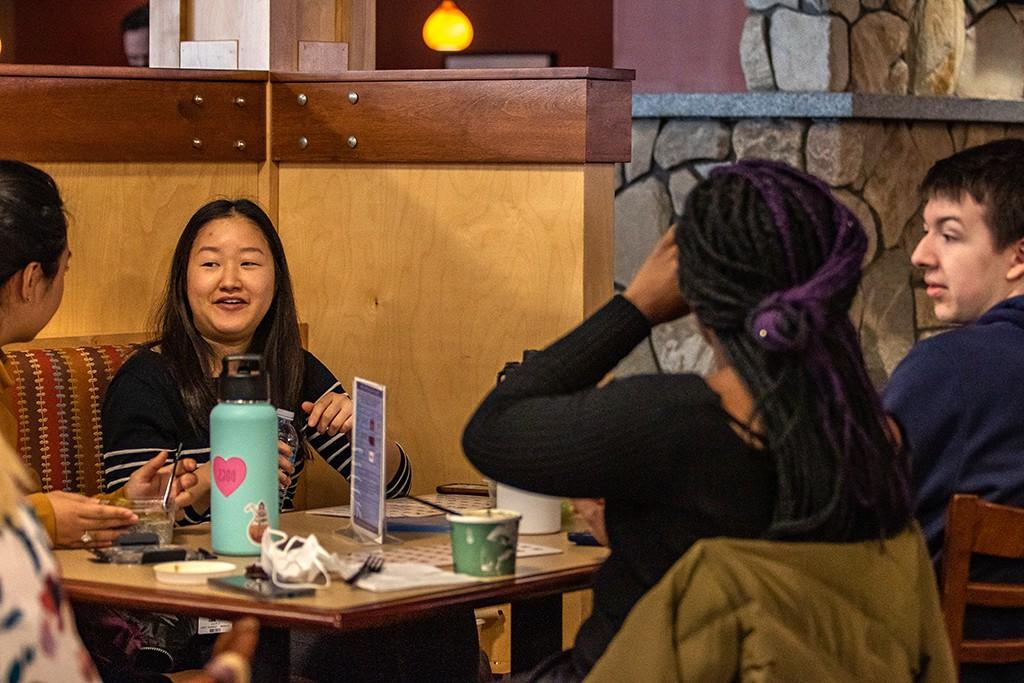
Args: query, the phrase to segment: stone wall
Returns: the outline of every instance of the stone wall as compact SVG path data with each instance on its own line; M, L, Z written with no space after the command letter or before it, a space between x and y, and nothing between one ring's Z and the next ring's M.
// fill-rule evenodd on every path
M921 202L915 188L932 162L964 148L998 138L1024 136L1024 113L1019 101L1024 97L1024 3L998 0L745 0L749 11L739 48L749 94L724 96L676 94L634 97L633 153L631 163L619 165L616 199L616 284L624 287L662 231L678 218L688 193L715 165L736 159L758 157L782 160L822 178L862 221L870 243L862 288L852 312L872 378L880 385L917 339L942 329L908 259L919 235ZM712 358L690 319L655 329L649 344L638 349L623 364L619 373L708 369Z
M1017 3L994 0L745 0L750 12L744 27L739 50L748 90L818 91L931 95L951 95L980 98L1020 99L1024 94L1024 7Z
M873 380L880 385L917 339L941 329L909 258L921 232L921 202L915 189L931 163L963 148L1003 137L1024 136L1024 124L974 123L867 118L823 119L808 117L780 118L727 118L658 117L633 119L631 162L617 167L615 276L618 287L626 285L661 233L680 216L689 190L716 165L738 159L755 157L782 160L819 177L832 187L836 195L860 218L869 239L863 283L852 313ZM642 345L620 366L620 374L656 371L707 371L712 359L691 318L656 328L648 345Z

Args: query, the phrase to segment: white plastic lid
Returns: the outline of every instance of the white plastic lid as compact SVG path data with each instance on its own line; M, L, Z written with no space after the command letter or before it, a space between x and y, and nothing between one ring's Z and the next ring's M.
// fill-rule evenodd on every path
M294 412L279 408L276 411L277 416L286 420L290 421L294 421Z
M198 585L206 584L208 578L236 573L239 568L232 563L223 561L186 560L155 564L153 567L157 581L165 583Z

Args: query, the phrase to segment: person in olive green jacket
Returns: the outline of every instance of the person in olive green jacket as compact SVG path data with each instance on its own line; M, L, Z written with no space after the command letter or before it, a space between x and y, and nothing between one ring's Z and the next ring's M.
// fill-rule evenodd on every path
M957 680L928 552L916 523L893 538L852 543L799 543L723 538L701 540L634 606L623 626L586 678L589 683L635 680L666 681L829 681L833 683L868 681L943 683Z

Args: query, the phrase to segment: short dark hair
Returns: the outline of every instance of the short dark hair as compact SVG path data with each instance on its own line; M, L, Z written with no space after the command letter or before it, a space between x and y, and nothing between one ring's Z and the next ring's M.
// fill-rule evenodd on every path
M282 243L270 218L257 204L245 199L231 200L221 199L207 203L193 214L180 236L173 256L164 299L157 316L157 336L152 345L159 344L161 355L167 359L180 388L190 423L198 430L206 429L216 398L210 378L210 364L213 359L212 349L196 329L188 299L187 282L188 265L192 247L201 229L212 221L238 215L251 222L261 233L269 245L275 268L275 282L272 304L255 332L248 352L263 354L267 373L271 379L271 401L273 405L297 412L304 374L304 362L292 285Z
M937 162L930 168L920 186L921 193L926 197L942 197L960 202L965 192L983 207L987 226L991 232L996 249L1000 251L1024 236L1024 190L1020 187L1024 176L1024 139L1003 139L963 150Z
M139 6L129 12L123 19L121 25L121 32L124 33L130 30L145 28L149 28L149 6L148 3Z
M57 274L60 260L67 246L67 222L64 205L55 182L47 173L26 163L12 160L0 160L0 285L32 262L40 262L45 277L52 278Z
M729 360L753 398L763 438L776 466L777 496L769 537L813 541L845 542L895 534L905 528L911 516L908 459L897 452L880 400L866 373L862 353L848 312L860 280L860 267L868 241L859 222L822 182L785 164L759 160L746 160L716 169L690 192L674 237L679 248L679 285L702 325L714 331Z

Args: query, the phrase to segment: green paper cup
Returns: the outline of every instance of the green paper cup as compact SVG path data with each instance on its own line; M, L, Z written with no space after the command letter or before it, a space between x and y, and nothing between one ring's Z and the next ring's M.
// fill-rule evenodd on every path
M497 576L512 575L515 570L515 561L520 513L502 509L470 510L461 515L448 514L446 518L450 524L452 553L455 572L475 576Z

